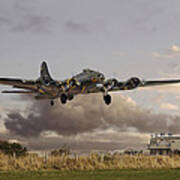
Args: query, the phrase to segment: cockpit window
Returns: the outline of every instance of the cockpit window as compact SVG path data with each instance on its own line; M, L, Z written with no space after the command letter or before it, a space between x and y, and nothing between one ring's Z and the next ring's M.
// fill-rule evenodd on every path
M90 73L95 72L95 71L88 69L84 69L83 72L88 73Z
M98 73L97 76L98 79L102 81L103 80L105 79L104 75L102 73Z

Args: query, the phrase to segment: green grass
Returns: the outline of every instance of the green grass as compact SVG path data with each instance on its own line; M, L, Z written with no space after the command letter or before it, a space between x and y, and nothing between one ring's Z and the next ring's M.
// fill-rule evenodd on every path
M38 171L34 172L30 171L25 172L21 171L13 172L0 172L0 180L72 180L70 179L77 180L180 180L180 169L163 169L157 170L159 169L153 170L131 170L127 169L129 170L106 170L86 171Z

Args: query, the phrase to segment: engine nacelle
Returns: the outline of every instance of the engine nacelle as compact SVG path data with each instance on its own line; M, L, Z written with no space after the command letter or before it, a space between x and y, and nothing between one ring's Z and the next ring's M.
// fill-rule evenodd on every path
M72 86L80 86L80 85L79 81L75 80L77 79L71 78L68 82L69 85Z
M110 79L106 81L104 85L109 91L111 89L118 86L118 81L115 79Z
M61 84L60 85L61 88L66 92L68 92L72 87L77 86L81 86L81 84L73 78L72 78L70 79L69 79L65 81Z
M62 104L66 104L68 98L66 94L62 94L60 98L60 100Z
M136 77L133 77L131 78L126 82L124 86L128 89L134 89L138 87L141 83L141 80L140 79Z

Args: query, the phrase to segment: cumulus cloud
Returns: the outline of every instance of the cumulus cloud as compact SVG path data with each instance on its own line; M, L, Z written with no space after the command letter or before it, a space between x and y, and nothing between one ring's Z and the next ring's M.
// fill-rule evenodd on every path
M127 53L125 52L120 52L122 51L118 52L113 52L112 55L114 56L118 56L123 57L127 55Z
M0 17L0 26L2 26L7 27L10 31L15 32L27 32L44 33L49 33L51 32L50 28L52 24L50 23L52 22L51 18L47 16L31 15L27 15L25 16L17 19L9 18Z
M45 33L50 32L50 27L52 27L52 20L49 16L40 14L39 13L33 5L32 7L33 2L32 1L30 2L18 0L19 1L14 1L13 3L3 2L5 3L0 3L1 12L0 19L0 27L5 27L12 32L26 32Z
M167 103L161 103L160 106L160 108L170 110L179 110L179 107L173 104Z
M101 150L123 149L130 147L140 148L145 147L148 142L150 133L161 132L165 132L180 133L180 116L173 116L165 114L158 114L154 113L149 110L141 108L134 102L132 98L115 93L113 96L113 101L112 105L108 106L105 105L100 95L80 96L76 97L73 101L65 105L57 103L55 107L51 107L47 101L36 101L29 98L22 98L22 100L31 101L32 106L28 106L24 113L17 111L9 111L5 120L5 126L9 133L8 136L9 139L16 139L21 142L25 142L28 148L31 149L41 150L58 148L64 144L66 144L74 150L82 151Z
M180 53L180 47L176 45L173 45L170 49L171 51L176 53Z
M12 26L11 30L17 32L33 31L36 32L50 32L49 26L50 28L51 21L50 17L46 16L47 17L35 15L28 15L26 16L14 25Z
M156 58L168 59L175 58L175 59L180 57L180 46L176 45L172 45L170 48L162 50L161 52L154 52L153 51L152 56Z
M8 113L5 121L5 125L9 132L15 135L26 137L39 137L43 132L48 131L53 131L60 135L65 136L71 136L88 132L92 132L97 129L107 129L111 127L119 131L126 132L133 129L133 131L144 133L158 132L165 131L169 132L169 131L178 133L180 125L180 117L178 117L162 114L155 114L152 112L139 107L128 97L124 97L118 94L113 95L114 100L113 104L109 107L106 106L102 100L102 97L97 95L93 96L80 97L64 106L60 104L53 108L46 102L39 102L33 101L33 105L28 109L29 113L25 116L18 112L12 112ZM170 120L172 124L168 125Z
M104 151L119 149L126 149L130 147L138 149L146 148L150 136L148 134L135 132L123 132L115 130L111 128L104 130L93 131L93 132L79 134L72 136L46 137L36 138L36 140L32 139L28 139L28 146L30 149L39 150L45 150L56 149L60 147L65 144L69 146L73 151L78 152L89 152L93 150L97 150Z
M89 29L86 24L82 23L78 23L73 21L67 21L64 25L66 29L72 32L79 33L86 33L90 32Z
M1 16L0 19L0 26L8 26L12 23L11 22L8 18L4 17Z
M139 88L139 90L144 91L154 91L160 93L169 93L176 94L176 95L180 93L180 87L179 82L178 84L164 85L160 86L146 87Z

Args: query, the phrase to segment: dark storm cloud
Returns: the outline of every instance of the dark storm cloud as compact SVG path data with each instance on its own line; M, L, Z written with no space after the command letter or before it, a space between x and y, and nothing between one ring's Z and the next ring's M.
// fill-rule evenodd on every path
M2 17L0 17L0 27L2 26L7 27L10 31L15 32L19 32L19 33L23 32L27 32L44 33L49 33L51 32L52 20L51 18L47 16L31 15L27 15L22 18L17 19Z
M12 23L11 22L8 18L4 17L0 17L0 26L8 26Z
M87 25L84 24L71 21L67 21L65 24L65 28L70 31L72 32L81 33L86 33L90 32L87 26Z
M89 141L86 136L81 135L81 140L77 140L76 138L64 138L66 137L60 138L38 138L36 143L34 139L29 140L28 143L28 147L30 147L30 149L37 150L44 150L57 149L64 145L65 144L69 147L74 151L83 152L89 152L92 150L100 150L104 151L116 149L125 149L129 147L135 147L136 149L140 149L144 147L145 147L148 142L148 138L147 137L143 138L142 139L143 135L139 136L134 135L130 135L127 133L123 134L119 133L118 140L119 141L114 141L114 137L117 135L116 132L112 140L110 141L105 141L107 140L102 141L98 141L98 136L94 137L96 138L91 137L91 135L89 132L88 136L93 140ZM103 137L100 138L104 138L104 135Z
M132 129L138 132L144 133L161 132L167 132L180 133L180 116L173 116L162 114L155 114L150 111L141 108L135 105L133 101L130 98L121 96L117 94L113 96L114 100L113 104L109 107L105 106L102 101L101 96L92 96L80 97L64 106L59 104L52 108L47 102L37 102L33 101L32 107L26 110L29 112L27 116L23 115L18 112L11 112L6 116L8 117L5 121L5 125L8 130L13 134L25 137L38 137L42 132L49 131L54 131L60 135L66 136L70 136L94 131L96 129L107 129L111 127L115 128L117 132L118 131L126 132Z
M30 15L25 16L20 22L19 22L14 25L13 26L11 29L12 31L17 32L24 32L26 31L41 32L39 33L44 32L50 32L50 28L49 28L51 25L51 18L46 16Z
M5 2L0 2L0 26L5 26L12 32L28 32L43 33L47 33L51 32L52 20L52 18L45 14L44 15L40 14L38 10L35 7L37 6L34 6L34 2L30 1L15 0L13 3Z
M66 106L64 106L57 104L57 107L51 108L48 102L33 102L33 106L29 109L29 115L25 118L18 112L9 113L5 124L7 129L16 134L26 136L38 136L41 132L49 130L54 131L60 134L67 135L77 134L91 130L101 126L101 121L96 120L100 118L100 112L96 111L95 107L89 108L90 104L93 104L94 99L89 98L89 103L85 104L85 103L81 104L83 100L81 98L78 100L70 103Z

